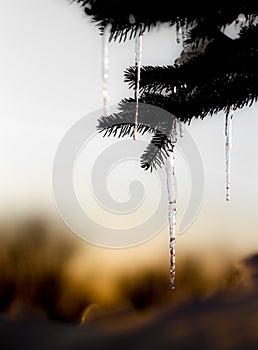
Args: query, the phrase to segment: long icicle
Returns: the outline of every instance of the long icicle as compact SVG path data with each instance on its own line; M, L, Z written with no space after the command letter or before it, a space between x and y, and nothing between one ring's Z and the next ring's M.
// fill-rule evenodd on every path
M175 290L175 247L176 215L176 201L175 186L175 182L174 149L174 144L170 150L170 155L166 162L167 185L168 197L168 208L169 230L169 243L170 263L170 288Z
M230 201L230 187L231 179L230 164L231 158L232 138L232 119L234 115L234 112L232 107L230 107L230 110L226 113L225 120L225 157L226 165L225 163L226 181L226 201Z
M174 118L172 125L172 141L171 139L172 144L175 144L177 141L177 125L178 123L176 118Z
M176 135L176 130L177 124L175 120L175 125L173 125L172 136L172 141L170 149L169 147L170 156L166 159L165 165L167 180L168 205L169 234L169 242L170 264L170 288L175 290L175 244L176 240L175 236L176 230L177 201L176 196L176 188L175 165L175 159L174 150L177 136Z
M139 100L140 80L140 75L142 60L142 39L143 35L141 34L138 36L136 36L135 41L135 70L136 74L135 91L135 99L136 103L135 110L135 117L134 126L133 139L136 140L137 130L138 124L138 120Z
M105 116L108 116L110 112L109 108L110 106L109 82L109 54L108 49L109 39L111 26L110 24L105 26L102 38L102 90L104 106L104 112Z

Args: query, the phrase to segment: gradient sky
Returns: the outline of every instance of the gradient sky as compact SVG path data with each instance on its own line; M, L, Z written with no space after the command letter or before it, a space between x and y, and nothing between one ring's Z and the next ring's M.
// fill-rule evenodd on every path
M14 218L27 214L42 212L60 220L54 204L51 185L52 164L56 149L65 132L78 120L87 114L102 107L101 82L101 39L96 28L89 21L80 7L65 0L24 0L0 1L0 47L1 53L0 76L0 112L1 118L0 141L0 165L1 169L0 192L0 202L1 218L7 216ZM257 152L258 108L256 103L253 107L237 111L233 123L232 176L232 198L229 204L225 202L224 139L224 114L220 113L212 118L208 117L203 121L195 120L188 129L197 144L204 163L205 173L205 189L203 205L198 217L186 234L178 237L178 249L194 250L196 246L209 246L214 252L218 250L233 251L241 254L258 250L258 220L257 211L258 189L258 161ZM159 65L172 63L181 51L181 46L176 43L174 31L165 25L145 35L143 42L143 64ZM122 98L131 94L123 80L123 70L133 63L134 51L134 41L123 43L110 43L110 81L111 103L116 103ZM186 204L189 188L183 185L189 183L189 179L179 178L179 198L181 195L182 209ZM146 246L154 247L160 241L161 246L166 244L167 236L165 231ZM95 159L93 152L90 159ZM178 173L183 172L179 166ZM116 219L112 217L109 222Z

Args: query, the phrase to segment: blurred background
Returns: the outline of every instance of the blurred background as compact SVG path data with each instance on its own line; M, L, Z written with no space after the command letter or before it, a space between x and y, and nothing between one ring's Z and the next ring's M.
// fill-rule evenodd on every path
M64 0L0 2L0 45L1 53L0 76L0 113L1 117L0 146L0 313L18 319L32 308L42 316L52 320L80 324L100 313L105 320L105 310L146 310L137 314L137 321L147 322L153 314L145 311L172 305L194 298L208 298L219 290L241 287L236 294L242 303L242 290L250 287L250 266L256 266L256 260L244 260L258 251L258 226L257 207L258 189L257 176L258 172L257 105L236 112L233 122L232 179L232 194L230 203L225 202L224 117L223 112L212 118L193 121L188 128L198 147L204 164L205 176L205 192L202 206L196 219L187 232L177 237L177 288L175 293L170 293L168 278L168 233L166 228L149 241L139 246L128 249L107 249L91 245L80 239L65 226L56 209L52 192L51 181L53 159L60 141L68 129L83 116L102 107L101 76L101 38L97 30L79 7ZM160 65L173 63L183 48L176 42L174 29L162 26L143 36L143 64ZM132 94L123 82L123 70L134 62L134 41L122 43L110 43L110 83L111 105ZM178 217L179 222L189 199L189 175L179 159L177 169L180 207ZM96 209L89 188L83 188L88 207L94 206L94 217L103 215L103 208ZM107 217L108 224L116 226L116 217ZM139 324L126 314L126 324ZM117 311L120 321L113 324L118 327L124 314ZM119 198L120 190L115 187L114 197ZM85 162L84 169L90 171L89 164ZM94 152L90 152L89 158L94 160ZM78 181L78 192L83 181ZM254 314L251 327L256 322Z

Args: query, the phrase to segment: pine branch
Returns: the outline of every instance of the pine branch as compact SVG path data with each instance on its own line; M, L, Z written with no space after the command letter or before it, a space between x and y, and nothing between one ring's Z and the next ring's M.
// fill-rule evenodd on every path
M111 136L111 135L115 137L117 136L118 138L127 136L131 137L133 136L134 128L135 126L134 121L126 121L126 118L124 118L123 114L119 115L120 114L113 114L112 117L101 117L99 120L99 124L97 127L97 131L98 129L100 133L103 133L103 136ZM137 133L144 135L147 131L148 133L152 133L154 132L154 128L153 128L149 125L144 124L140 122L138 122L137 127ZM125 121L122 120L125 119ZM112 120L111 122L109 121Z
M257 86L258 73L246 77L245 75L237 75L230 77L225 77L225 80L230 79L225 85L224 81L213 81L207 85L197 87L189 94L185 94L183 90L177 92L176 96L172 94L167 96L149 93L143 94L141 98L144 103L153 103L154 105L164 109L176 116L177 119L185 123L190 123L193 118L200 118L202 119L208 115L212 115L224 110L225 112L233 105L237 108L242 108L247 105L249 106L255 101L257 101L258 93L258 84Z
M159 23L168 23L172 26L183 27L186 32L185 47L178 59L172 65L160 67L142 67L140 85L140 99L137 130L139 134L149 133L154 134L152 139L141 158L141 167L152 170L163 164L168 154L167 150L170 145L171 133L174 116L182 122L190 123L193 118L203 118L223 110L227 113L232 105L234 109L250 105L258 98L258 26L253 24L258 16L258 5L246 0L244 5L220 3L216 2L211 3L198 0L188 6L183 2L173 3L173 11L171 11L171 1L165 0L156 1L152 0L132 0L124 2L117 0L73 0L82 6L99 28L102 35L106 25L111 24L110 40L124 41L150 30ZM120 102L118 112L108 117L101 117L99 121L98 130L106 136L116 136L121 137L133 135L135 114L135 101L131 99L126 99ZM221 32L225 27L235 21L241 12L246 18L246 22L240 33L239 39L232 40ZM135 67L129 67L125 73L125 82L129 83L130 88L135 88Z
M194 117L203 117L209 114L213 114L222 109L227 109L231 103L240 107L252 103L257 99L257 84L258 67L257 63L258 59L258 42L256 39L258 35L258 25L245 28L241 31L239 39L233 40L228 38L221 32L217 39L207 45L203 54L197 55L189 60L178 66L150 67L152 66L142 67L141 72L140 90L143 96L145 102L156 104L162 108L166 106L170 112L174 113L180 120L189 120ZM129 86L133 87L135 79L135 71L133 66L125 71L125 81L129 82ZM169 96L170 102L163 98L158 94ZM173 92L176 86L176 93Z
M142 67L141 71L140 92L161 92L163 89L165 93L172 91L174 86L179 86L186 83L194 86L198 85L200 80L203 81L222 76L226 74L245 73L247 74L257 70L254 64L255 60L258 55L258 26L253 26L251 31L246 29L238 40L234 40L227 38L224 34L220 33L220 37L207 44L203 51L191 52L188 54L183 52L180 57L176 60L177 66L166 66L160 67L148 66ZM125 82L129 83L130 88L134 88L135 76L135 67L129 67L125 72Z
M185 2L174 2L171 10L171 1L167 0L160 0L158 3L153 0L132 0L128 1L112 0L73 0L83 7L86 14L89 15L99 28L102 33L105 26L109 23L112 25L110 40L118 40L123 41L140 33L148 31L159 23L168 23L172 25L178 24L185 25L187 29L201 23L203 30L202 38L206 36L210 31L205 32L206 28L214 26L214 28L221 29L236 19L239 13L244 13L248 20L248 24L253 22L258 13L258 5L250 1L245 1L245 6L240 6L236 4L232 5L225 2L222 5L217 2L213 3L208 2L204 3L200 0L195 0L195 2L186 5Z
M141 157L141 165L145 170L149 169L152 170L161 167L168 155L167 150L171 143L171 134L172 126L175 121L175 117L167 112L149 104L139 103L137 133L143 135L146 133L154 134L150 143ZM132 137L134 131L135 101L128 99L120 102L119 107L119 112L108 116L103 116L99 118L99 123L97 129L105 135L102 136L116 136L117 138L128 136Z
M130 98L122 100L119 105L119 112L113 114L109 116L103 116L99 118L98 123L97 130L105 136L114 136L123 137L127 135L132 136L134 125L135 127L135 111L136 105L135 100ZM175 117L169 113L156 107L151 104L143 103L140 99L138 109L138 124L137 129L138 133L144 135L146 132L151 133L160 132L169 135Z
M103 116L99 118L98 123L97 130L105 136L117 136L118 138L123 137L127 135L132 137L135 125L135 108L136 104L130 98L129 100L125 100L120 103L120 113L115 113L109 116ZM151 133L154 132L155 127L149 123L149 119L148 114L143 111L140 104L138 112L138 118L137 133L144 135L147 132Z
M168 152L169 147L174 147L171 143L167 135L158 131L156 131L151 141L145 150L141 157L141 167L145 170L149 170L152 172L154 168L155 170L159 167L163 167L161 166L164 165L166 159L170 156Z
M246 19L244 26L249 27L253 26L257 18L258 14L256 9L249 8L248 10L243 8L237 9L236 7L232 7L231 11L203 18L198 24L188 30L186 33L185 45L187 46L191 45L193 47L197 47L202 44L205 40L209 41L215 38L223 32L227 25L228 25L235 21L236 23L237 18L240 13L245 13Z

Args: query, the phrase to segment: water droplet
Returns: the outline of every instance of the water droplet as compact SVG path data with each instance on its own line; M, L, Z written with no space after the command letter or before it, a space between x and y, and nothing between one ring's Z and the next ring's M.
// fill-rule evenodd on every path
M135 24L136 22L135 16L132 14L130 14L129 17L129 23L131 24Z
M239 25L241 29L245 24L246 22L246 16L242 13L240 13L237 18L235 22L235 26Z

